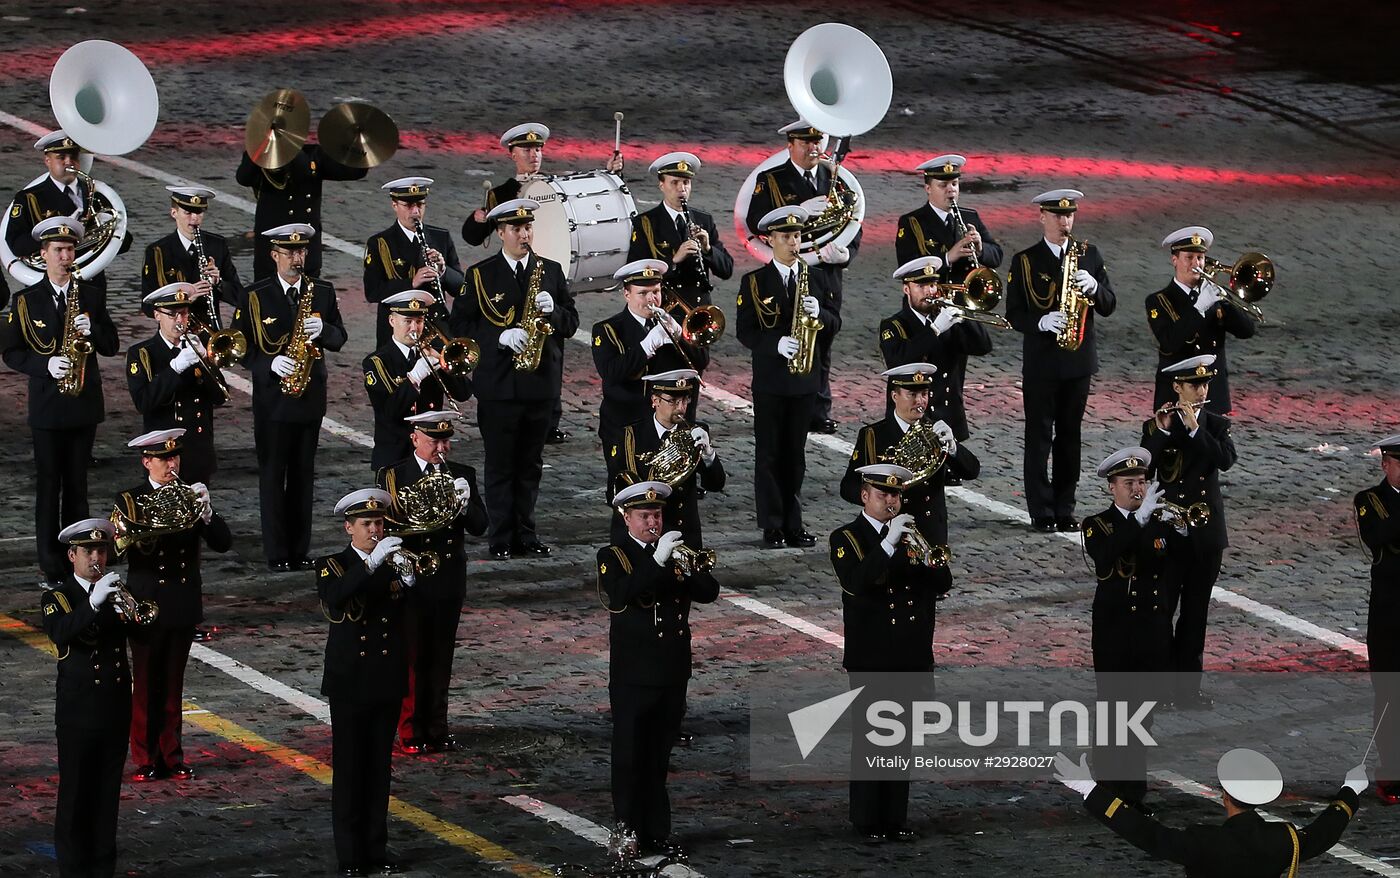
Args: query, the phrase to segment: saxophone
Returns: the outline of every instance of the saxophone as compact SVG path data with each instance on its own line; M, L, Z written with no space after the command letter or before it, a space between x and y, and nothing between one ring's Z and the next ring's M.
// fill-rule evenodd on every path
M789 374L798 375L808 375L812 370L816 348L817 336L824 326L819 318L809 316L801 306L802 300L809 295L808 267L800 257L797 261L797 277L795 298L793 304L793 318L790 334L798 341L798 350L795 356L788 361Z
M1060 283L1060 295L1059 312L1065 316L1065 324L1057 334L1056 341L1061 349L1072 351L1078 350L1082 344L1086 335L1088 314L1091 302L1083 293L1076 276L1079 269L1079 258L1087 251L1087 244L1066 236Z
M537 254L527 289L519 328L525 330L527 338L525 347L514 355L514 368L519 371L534 372L539 368L546 339L553 333L554 329L546 317L539 312L535 301L540 291L542 277L543 261Z
M305 331L305 321L313 315L311 309L314 296L304 275L300 282L294 325L283 353L295 362L295 370L281 379L282 393L294 398L300 398L309 385L314 362L322 356L321 352Z
M70 369L65 375L57 380L59 390L62 394L75 397L80 395L84 385L86 363L93 350L92 343L77 329L75 321L80 312L78 289L79 273L76 266L70 276L65 302L66 318L64 332L59 349L59 355L67 358L70 362Z

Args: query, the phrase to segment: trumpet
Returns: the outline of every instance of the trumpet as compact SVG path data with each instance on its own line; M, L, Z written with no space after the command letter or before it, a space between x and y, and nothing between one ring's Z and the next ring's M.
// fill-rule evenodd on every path
M679 572L684 576L691 576L698 572L709 571L715 567L717 558L716 553L713 549L694 549L684 544L675 546L672 557Z
M118 616L129 623L144 626L152 624L159 615L158 605L150 601L137 601L119 578L114 584L113 606ZM92 562L90 569L91 582L100 578L101 570L97 562Z
M431 576L440 568L440 559L437 553L431 551L418 553L406 549L400 548L388 557L387 562L401 578L413 575ZM371 538L377 543L383 538L375 536Z
M1198 529L1207 526L1211 520L1210 508L1204 501L1185 506L1169 501L1163 501L1162 505L1153 512L1154 519L1161 521L1169 521L1173 520L1185 523L1189 528Z
M944 568L948 566L952 556L949 547L941 544L937 545L931 543L915 526L906 532L902 541L911 560L931 569Z

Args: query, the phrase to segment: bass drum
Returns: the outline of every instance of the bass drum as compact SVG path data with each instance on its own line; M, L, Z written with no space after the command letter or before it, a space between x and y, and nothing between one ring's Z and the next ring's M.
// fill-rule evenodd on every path
M94 181L96 214L92 223L85 231L84 239L77 245L77 255L74 267L81 270L83 276L90 278L105 270L118 254L127 231L127 215L124 202L113 188L101 181ZM0 264L6 267L9 275L26 287L36 284L45 277L45 262L38 253L26 258L18 258L8 244L7 236L13 210L6 210L0 224ZM50 175L43 173L24 185L26 189L39 183ZM85 172L91 167L91 157L84 153L85 166L80 165Z
M739 190L734 207L734 227L736 235L753 257L766 264L772 260L772 250L760 237L747 227L747 215L760 175L770 169L779 166L790 158L786 149L774 154L757 166L748 176ZM798 253L810 265L817 264L819 248L833 242L843 247L849 245L860 230L865 213L866 205L862 187L853 174L841 165L838 177L850 190L856 199L853 219L839 229L831 229L813 238L805 232ZM814 216L825 207L827 199L822 195L803 204Z
M554 175L537 178L524 186L519 196L539 202L540 209L535 212L533 248L538 254L564 265L571 292L597 291L615 286L614 272L626 264L631 234L631 220L637 213L634 201L625 184L616 175L600 170L566 175Z

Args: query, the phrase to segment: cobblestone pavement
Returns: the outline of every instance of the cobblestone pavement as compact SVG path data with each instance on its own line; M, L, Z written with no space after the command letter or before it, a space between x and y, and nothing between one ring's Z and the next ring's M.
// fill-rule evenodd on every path
M1348 496L1378 478L1366 443L1396 430L1394 271L1397 132L1393 81L1338 77L1290 49L1307 22L1262 33L1167 4L1144 14L1091 14L1089 4L1013 4L966 14L895 2L862 5L847 18L881 43L894 68L895 104L849 159L870 201L865 245L848 274L844 328L835 345L838 434L808 442L808 528L823 534L853 515L836 493L850 439L882 409L875 327L895 307L893 221L922 198L912 166L945 150L969 155L964 202L977 207L1010 254L1036 240L1031 195L1065 184L1087 191L1075 232L1103 249L1121 306L1100 330L1102 365L1085 425L1085 465L1135 438L1149 408L1154 358L1141 302L1170 276L1160 235L1193 222L1214 228L1223 256L1261 248L1276 259L1281 281L1265 305L1271 322L1252 341L1231 343L1240 462L1225 479L1233 535L1207 644L1207 668L1361 670L1367 570L1350 523ZM5 9L0 178L13 191L40 172L27 122L48 127L47 71L63 46L94 36L120 41L146 58L161 92L161 126L130 163L97 164L131 209L137 246L110 270L113 311L126 344L153 331L134 308L141 245L166 232L166 174L247 196L232 180L247 110L272 87L297 86L318 114L348 96L368 99L393 113L406 147L363 182L326 186L327 232L352 244L327 253L325 275L336 284L352 341L331 357L331 419L365 433L372 423L358 368L374 329L360 286L360 243L391 220L379 183L412 172L436 177L430 220L454 229L508 167L494 141L507 126L536 117L554 128L545 169L596 167L611 146L611 112L624 110L628 179L642 209L656 200L643 169L664 148L695 148L706 162L693 201L713 213L732 251L732 196L752 165L781 146L775 130L793 118L779 78L786 45L831 11L814 3L539 3L521 20L514 4L307 2L294 6L256 0L237 5L95 2L82 9L14 2ZM677 829L703 875L870 875L926 869L956 874L1173 874L1107 835L1056 784L916 784L912 803L919 844L866 849L848 836L844 785L759 783L748 780L745 682L752 674L837 666L840 651L813 626L840 634L840 596L823 551L760 551L753 514L747 359L732 335L719 342L704 410L731 476L730 490L704 499L708 541L720 552L725 598L694 613L696 665L687 722L697 744L675 754L671 784ZM606 532L601 453L593 433L600 394L585 344L570 345L565 422L573 441L548 449L540 532L557 550L546 561L472 562L473 589L462 617L451 713L464 754L395 762L393 845L425 876L521 872L598 855L585 824L548 823L549 805L601 826L609 823L606 617L595 597L590 558ZM325 631L309 577L269 575L261 563L249 400L239 393L220 414L214 499L238 536L234 551L208 560L207 611L220 636L190 663L186 733L197 781L123 788L121 866L133 875L321 875L329 862L329 729L317 693ZM936 649L941 665L1086 666L1091 580L1072 541L1030 534L1020 515L1020 339L1008 334L969 368L968 407L984 475L950 501L959 591L942 606ZM4 465L0 661L0 868L11 874L52 874L50 825L56 788L51 664L25 632L38 622L32 539L32 468L20 375L0 372L0 467ZM122 445L140 426L120 388L119 361L104 361L110 413L97 438L93 511L139 474ZM327 517L314 549L337 545L334 499L369 482L369 450L349 437L323 433L315 502ZM1343 841L1370 860L1320 859L1309 874L1396 874L1398 811L1363 808ZM1159 815L1172 824L1216 818L1219 806L1158 784ZM234 237L250 228L252 216L222 198L208 227ZM1330 788L1292 788L1275 812L1301 820ZM620 307L614 294L580 296L584 328ZM1092 478L1080 488L1081 512L1104 502ZM480 462L474 429L453 454ZM789 625L756 613L745 597L788 615ZM247 243L238 248L240 270L252 274Z

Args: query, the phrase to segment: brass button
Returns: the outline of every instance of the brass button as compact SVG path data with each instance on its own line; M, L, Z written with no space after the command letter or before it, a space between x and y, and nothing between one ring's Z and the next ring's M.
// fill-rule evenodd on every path
M384 649L381 654L384 656L386 656L389 654L387 649Z
M361 641L365 641L367 640L367 636L365 635L361 635L360 639Z
M360 657L364 657L366 656L366 652L362 651L359 654Z

